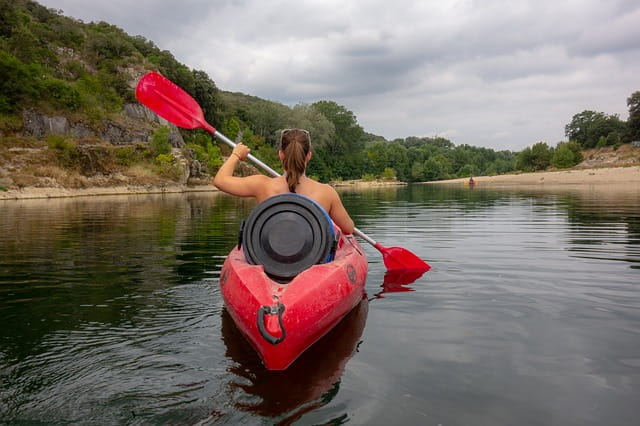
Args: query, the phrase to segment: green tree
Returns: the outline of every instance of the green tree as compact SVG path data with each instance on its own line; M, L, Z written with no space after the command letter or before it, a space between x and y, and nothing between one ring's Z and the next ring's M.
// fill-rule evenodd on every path
M576 164L573 151L568 147L566 143L560 143L557 147L553 155L552 163L555 167L562 168L567 168L571 167Z
M153 155L155 157L159 155L167 155L171 153L171 145L169 141L169 127L165 126L161 126L153 133L150 147Z
M11 112L15 110L19 102L26 99L38 97L40 93L40 83L41 69L36 65L25 65L19 59L7 52L0 50L0 111Z
M263 100L259 100L249 105L246 112L247 118L250 126L254 129L255 133L264 137L266 142L272 146L276 146L278 130L285 128L287 118L291 116L290 110L283 105L274 102Z
M595 148L601 137L605 138L611 133L615 132L622 135L626 130L626 123L620 120L617 115L606 115L605 113L586 110L573 116L571 122L565 126L565 134L569 139L577 142L584 148Z
M0 0L0 38L8 38L12 36L14 30L17 28L20 21L19 19L18 13L13 3L16 0Z
M312 149L316 150L321 147L330 152L335 139L335 127L320 110L311 105L301 103L294 106L290 112L288 117L283 118L283 128L299 128L306 129L310 133L312 145ZM281 133L277 132L277 142Z
M449 173L451 165L448 159L442 154L437 154L439 155L432 156L427 159L424 164L424 171L426 179L430 181L440 180L449 178Z
M627 105L629 109L629 117L627 121L628 133L628 137L629 141L640 141L640 91L635 91L627 100Z
M225 121L223 125L222 130L223 134L227 136L230 140L235 140L240 132L241 128L240 121L237 117L232 117Z
M410 171L410 176L412 181L416 182L420 182L425 180L425 169L424 164L418 161L416 161L412 163Z
M478 174L477 168L472 164L466 164L458 170L457 176L460 177L471 177Z
M531 147L532 161L532 166L533 170L545 170L550 166L553 153L552 149L544 142L538 142Z
M194 82L194 97L203 110L206 121L215 127L218 127L221 123L221 103L218 89L206 72L198 70L194 70L192 71Z
M395 180L396 178L396 173L394 169L390 167L386 167L383 171L381 175L381 178L384 180Z
M333 154L353 153L362 150L364 143L364 131L357 121L355 114L351 111L333 101L319 101L311 105L316 109L322 113L335 127L335 133L332 141L327 146L328 150Z
M516 169L527 172L533 170L533 161L534 157L532 152L531 147L527 147L521 151L517 156L516 161Z

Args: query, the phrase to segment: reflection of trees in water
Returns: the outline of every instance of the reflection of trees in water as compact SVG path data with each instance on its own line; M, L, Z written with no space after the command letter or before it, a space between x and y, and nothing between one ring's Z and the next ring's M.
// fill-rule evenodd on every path
M519 185L497 187L480 185L472 190L462 185L412 184L404 187L367 189L360 192L346 192L342 194L346 206L360 229L367 232L367 226L381 221L395 221L422 215L423 220L437 222L440 230L455 230L452 226L458 219L480 217L489 209L511 208L511 204L527 200L534 209L552 206L557 212L566 214L571 233L569 250L584 250L584 245L601 245L613 243L620 252L625 252L622 260L640 264L640 187L624 185ZM613 241L611 236L612 226L620 226L623 232L616 234L618 239Z
M226 310L222 314L222 335L227 349L225 354L236 363L229 369L234 375L233 380L229 383L231 394L236 395L235 408L263 417L270 418L280 424L291 424L301 419L306 414L330 403L339 391L340 380L347 362L358 349L368 313L368 302L365 297L338 325L306 351L285 371L270 371L265 369L256 353L234 324Z
M626 189L607 186L591 188L580 191L573 191L563 196L562 205L566 210L570 226L570 250L582 253L584 257L605 258L611 260L621 260L632 263L631 268L640 270L640 190ZM616 248L609 250L597 250L593 247L604 247L611 244Z
M140 297L177 284L196 281L212 276L235 241L242 212L248 211L251 204L215 194L177 194L18 201L3 203L0 225L0 309L4 325L0 334L3 355L18 360L37 351L43 336L57 331L74 329L83 324L95 322L115 327L130 324L149 303L164 303L160 297Z

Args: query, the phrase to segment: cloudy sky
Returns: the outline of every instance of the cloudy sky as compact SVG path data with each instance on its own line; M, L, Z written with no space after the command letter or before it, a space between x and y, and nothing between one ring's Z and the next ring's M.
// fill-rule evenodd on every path
M640 88L640 3L636 0L412 0L295 0L113 0L97 2L82 0L38 0L41 4L86 22L102 20L121 27L130 35L142 35L190 67L206 71L220 89L245 93L291 105L331 99L353 111L366 131L391 139L410 136L445 136L455 143L502 149L518 150L542 140L553 146L564 137L564 127L576 113L588 109L629 118L625 99Z

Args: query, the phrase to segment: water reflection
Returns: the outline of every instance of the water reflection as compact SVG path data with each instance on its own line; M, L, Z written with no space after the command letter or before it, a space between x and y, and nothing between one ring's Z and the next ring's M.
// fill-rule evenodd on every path
M178 285L215 280L224 257L235 239L238 217L229 211L248 210L251 206L212 194L195 196L167 195L83 198L73 199L27 200L1 203L0 234L0 315L4 321L0 333L0 373L3 378L2 405L13 410L40 392L58 386L68 379L45 367L50 362L59 363L61 354L70 357L66 363L69 373L79 373L88 365L76 356L83 354L93 362L102 363L102 353L110 353L111 358L125 346L145 335L153 338L177 329L174 321L183 315L172 302L170 289ZM92 347L102 344L103 350L94 353ZM168 314L158 323L164 310ZM67 354L69 348L79 355Z
M223 311L217 280L222 261L236 241L238 225L254 205L249 201L213 194L12 201L0 203L0 340L0 418L7 422L146 424L151 423L298 423L417 424L636 424L640 361L637 352L640 300L637 289L640 260L640 191L632 188L473 188L439 188L428 184L342 193L345 204L360 228L383 244L402 246L428 261L434 268L422 277L387 276L379 252L363 243L370 262L366 289L370 299L289 371L268 372Z
M239 331L226 311L222 315L222 337L226 346L226 355L234 361L234 365L228 370L236 376L229 384L232 394L241 396L233 403L237 409L272 419L279 424L291 424L300 419L304 414L330 403L339 391L341 377L347 362L358 349L368 314L368 300L364 298L337 326L304 353L286 371L270 371L265 369L253 349Z

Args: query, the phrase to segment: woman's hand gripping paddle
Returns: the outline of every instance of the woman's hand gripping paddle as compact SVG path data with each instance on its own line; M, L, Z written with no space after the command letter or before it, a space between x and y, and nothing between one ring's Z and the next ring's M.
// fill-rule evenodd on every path
M216 138L234 148L236 144L207 123L202 110L198 103L186 92L174 83L156 72L151 72L142 77L136 88L136 97L143 104L163 118L179 127L190 129L200 128L209 132ZM412 270L425 272L429 270L430 266L410 251L399 247L385 247L378 243L356 228L353 233L371 244L382 253L384 263L388 271ZM274 177L281 176L276 171L250 154L248 159Z

